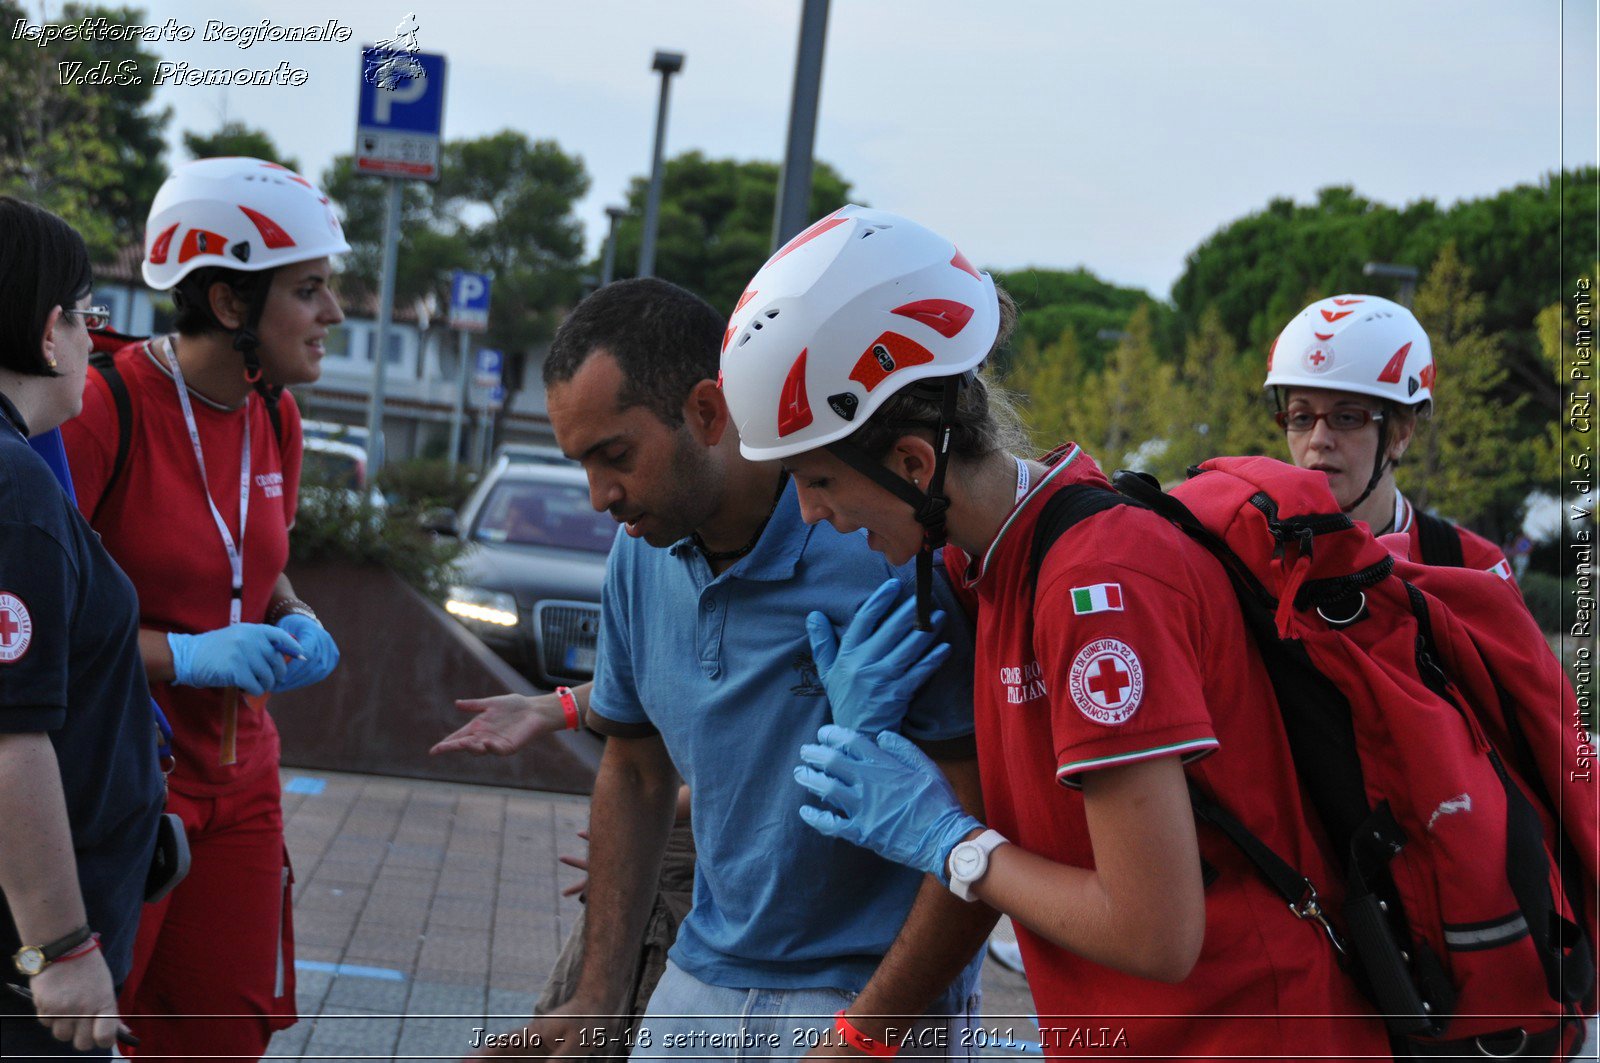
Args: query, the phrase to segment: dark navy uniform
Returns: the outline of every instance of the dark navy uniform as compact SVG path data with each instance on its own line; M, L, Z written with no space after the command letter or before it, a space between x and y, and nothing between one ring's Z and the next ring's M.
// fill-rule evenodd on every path
M138 645L138 609L134 588L102 546L46 464L25 442L26 427L12 404L0 394L0 733L49 733L58 760L82 894L89 925L98 932L112 978L119 984L127 975L164 792L158 761L158 734ZM3 1021L7 1052L22 1050L37 1031L40 1049L73 1052L32 1019L29 1005L10 992L0 990L0 1021L28 1015L26 1023ZM0 904L0 979L21 983L9 959L21 945L9 908Z

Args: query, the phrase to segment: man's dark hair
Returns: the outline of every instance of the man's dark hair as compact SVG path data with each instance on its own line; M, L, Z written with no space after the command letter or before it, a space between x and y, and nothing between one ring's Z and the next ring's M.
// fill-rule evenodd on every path
M88 252L82 237L63 219L38 207L9 196L0 196L0 366L23 375L59 376L47 363L41 350L47 320L54 307L71 308L92 289L92 275Z
M618 396L622 409L643 405L665 424L675 427L683 422L683 405L693 387L702 380L717 379L725 320L710 304L687 290L656 278L636 278L611 283L582 300L557 330L542 371L545 388L569 381L596 350L606 350L617 362L625 379Z

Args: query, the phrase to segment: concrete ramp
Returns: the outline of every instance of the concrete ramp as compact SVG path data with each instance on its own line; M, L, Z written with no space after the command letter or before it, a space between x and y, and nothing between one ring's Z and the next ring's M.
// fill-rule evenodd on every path
M434 604L393 574L375 566L323 563L291 566L288 574L298 593L313 606L340 646L341 662L334 674L320 684L273 696L269 704L282 739L282 761L285 766L353 772L581 794L590 794L603 743L588 732L558 734L539 741L513 756L428 755L428 748L468 718L454 710L454 698L536 692L536 688Z

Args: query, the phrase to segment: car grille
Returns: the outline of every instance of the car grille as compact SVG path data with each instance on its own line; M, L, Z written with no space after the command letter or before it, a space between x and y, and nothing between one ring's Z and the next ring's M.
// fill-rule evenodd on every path
M533 627L535 645L543 671L550 676L585 680L593 675L595 661L600 613L598 606L591 603L553 600L538 603L534 608Z

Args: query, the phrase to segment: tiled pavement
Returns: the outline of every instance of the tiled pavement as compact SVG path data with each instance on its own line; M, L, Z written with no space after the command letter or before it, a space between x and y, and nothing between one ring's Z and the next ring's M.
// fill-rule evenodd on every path
M475 1027L504 1032L527 1017L581 905L560 893L580 875L556 860L559 853L582 853L576 831L587 824L587 799L531 791L286 769L284 802L288 842L296 877L294 890L300 1023L273 1038L268 1059L457 1059L469 1052ZM984 973L986 1026L1015 1031L1019 1044L1034 1036L1030 1000L1021 977L989 962Z

